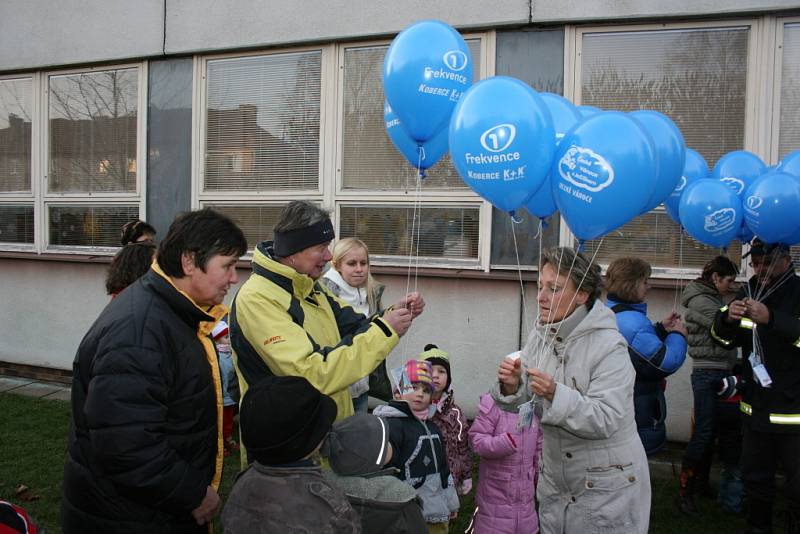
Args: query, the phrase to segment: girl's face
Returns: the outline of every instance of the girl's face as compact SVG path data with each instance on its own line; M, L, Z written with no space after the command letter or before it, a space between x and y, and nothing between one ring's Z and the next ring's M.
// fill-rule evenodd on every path
M725 276L721 276L716 273L712 273L712 280L719 294L724 296L730 292L735 289L735 275Z
M448 377L447 369L441 365L434 364L432 367L432 379L434 388L436 393L438 394L443 392L446 386Z
M420 411L425 410L431 405L431 389L430 385L421 383L414 383L414 390L411 392L400 396L400 399L407 401L413 411Z
M356 288L360 288L366 285L369 272L369 263L366 251L360 247L355 247L346 253L335 267L339 272L344 280L351 286Z

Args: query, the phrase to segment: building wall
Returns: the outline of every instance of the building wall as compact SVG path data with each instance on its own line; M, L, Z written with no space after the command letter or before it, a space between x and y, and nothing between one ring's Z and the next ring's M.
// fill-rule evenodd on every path
M420 352L427 343L435 343L451 354L453 377L458 401L470 417L474 416L479 395L488 390L495 379L497 366L503 356L520 348L521 306L518 281L422 277L416 282L427 303L424 313L389 356L388 366L397 366ZM70 370L75 352L83 336L109 300L104 290L105 264L0 259L0 271L3 281L0 285L0 301L10 303L3 321L4 336L0 336L0 361ZM670 440L688 440L691 394L688 378L689 362L671 380L667 393L669 412L668 426ZM674 301L675 290L653 290L651 297L651 317L656 320L667 313ZM379 276L386 285L385 305L395 301L405 293L408 282L406 276ZM527 322L531 322L536 310L534 284L526 284L527 295L526 306ZM240 280L244 281L250 273L240 270Z

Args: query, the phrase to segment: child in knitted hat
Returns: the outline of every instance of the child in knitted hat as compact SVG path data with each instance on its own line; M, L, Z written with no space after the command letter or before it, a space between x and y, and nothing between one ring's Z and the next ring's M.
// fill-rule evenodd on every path
M212 330L211 335L217 350L223 396L223 434L224 456L228 456L233 452L239 450L239 446L233 438L233 427L235 414L239 399L239 391L238 380L232 358L228 324L224 321L219 321Z
M456 490L459 495L465 495L472 490L472 479L473 457L468 438L469 425L462 409L455 403L452 385L452 379L449 354L433 344L428 344L418 358L429 362L432 366L432 376L433 384L432 403L435 409L432 419L441 430L447 453L447 461L455 483Z
M439 427L432 420L431 395L433 391L432 367L428 361L409 360L405 365L391 371L395 392L395 399L386 405L378 406L373 413L382 418L389 428L389 441L394 452L389 465L398 469L398 478L413 487L422 502L424 517L430 533L447 533L449 521L456 516L459 504L447 461L444 444Z
M232 533L316 532L361 533L360 520L342 491L329 483L323 475L318 459L318 452L336 417L337 405L329 396L322 394L303 377L293 376L271 376L263 379L248 389L242 401L240 419L242 441L253 463L238 476L222 514L224 531Z
M368 414L357 414L335 423L320 452L328 461L332 471L325 471L325 477L335 486L343 490L348 500L361 519L363 534L385 534L391 532L425 532L427 528L420 503L414 488L395 477L396 469L386 466L391 460L393 452L386 423L378 417Z

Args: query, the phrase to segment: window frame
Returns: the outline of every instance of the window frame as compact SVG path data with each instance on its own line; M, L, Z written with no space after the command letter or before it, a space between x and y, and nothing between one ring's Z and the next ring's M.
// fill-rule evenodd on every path
M768 115L770 128L769 130L770 136L768 148L769 159L764 161L769 165L779 162L780 136L781 102L783 65L784 33L786 25L800 24L800 15L791 17L776 17L775 22L774 40L768 48L771 53L769 64L774 66L771 81L771 92L772 104Z
M582 58L583 36L587 34L608 33L628 33L656 31L717 29L730 28L748 28L747 64L745 90L745 111L742 149L752 151L766 161L766 146L764 142L767 128L766 121L758 119L765 106L769 104L769 92L759 85L757 71L768 63L764 57L775 49L764 44L765 36L769 31L769 20L749 17L725 20L687 21L660 23L577 25L565 27L564 80L564 96L577 105L581 105L582 98ZM688 280L695 278L697 273L695 268L652 265L652 278L663 279ZM577 241L562 217L560 231L560 246L575 247ZM740 272L749 276L746 258L741 258L740 263ZM663 211L663 204L653 209ZM599 263L604 268L608 266L604 263ZM762 78L762 85L768 82ZM748 249L744 246L743 253Z

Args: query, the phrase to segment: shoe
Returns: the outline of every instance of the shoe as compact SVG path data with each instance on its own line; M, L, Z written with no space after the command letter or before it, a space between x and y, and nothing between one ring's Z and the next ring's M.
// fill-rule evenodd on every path
M693 471L690 469L683 468L680 474L679 485L679 493L676 499L676 506L681 513L691 516L696 515L698 511L696 505L694 498L695 480Z
M677 509L683 514L689 516L695 516L698 512L694 499L690 496L678 496L675 501Z

